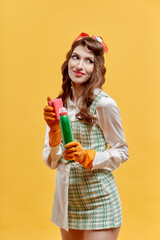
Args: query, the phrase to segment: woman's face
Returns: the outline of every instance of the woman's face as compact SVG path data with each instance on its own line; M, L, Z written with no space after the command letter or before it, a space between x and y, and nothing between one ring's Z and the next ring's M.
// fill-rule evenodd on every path
M70 59L69 58L68 67L68 72L69 76L73 83L74 84L78 85L82 85L86 82L88 81L92 74L94 69L94 53L85 46L79 45L74 49Z

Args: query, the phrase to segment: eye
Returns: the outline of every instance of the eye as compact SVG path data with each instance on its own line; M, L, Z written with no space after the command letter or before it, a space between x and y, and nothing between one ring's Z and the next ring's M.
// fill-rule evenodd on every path
M89 63L93 63L95 62L91 59L87 59L87 62Z
M72 59L78 59L78 56L76 55L72 55Z

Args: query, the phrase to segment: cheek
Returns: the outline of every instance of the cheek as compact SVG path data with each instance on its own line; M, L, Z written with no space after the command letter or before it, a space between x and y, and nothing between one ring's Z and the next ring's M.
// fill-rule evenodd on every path
M87 69L89 70L87 71L90 76L93 72L94 68L94 67L95 66L91 66Z
M73 68L74 64L75 66L74 60L73 62L71 58L68 63L68 68L71 68L69 69Z
M70 60L68 63L68 72L70 75L71 72L72 67L73 69L72 63Z

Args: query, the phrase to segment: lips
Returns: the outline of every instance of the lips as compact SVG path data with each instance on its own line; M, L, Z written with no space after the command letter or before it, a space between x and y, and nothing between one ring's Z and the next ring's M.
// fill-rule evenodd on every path
M76 76L81 76L85 74L83 73L78 71L74 71L74 72Z

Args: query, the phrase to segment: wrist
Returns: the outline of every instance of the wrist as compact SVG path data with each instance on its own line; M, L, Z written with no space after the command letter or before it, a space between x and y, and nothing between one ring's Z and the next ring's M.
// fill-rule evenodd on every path
M61 140L61 131L59 130L56 131L50 130L49 135L49 145L52 147L54 147L60 144Z
M60 129L61 128L56 128L54 129L50 128L50 133L54 133L61 132Z

